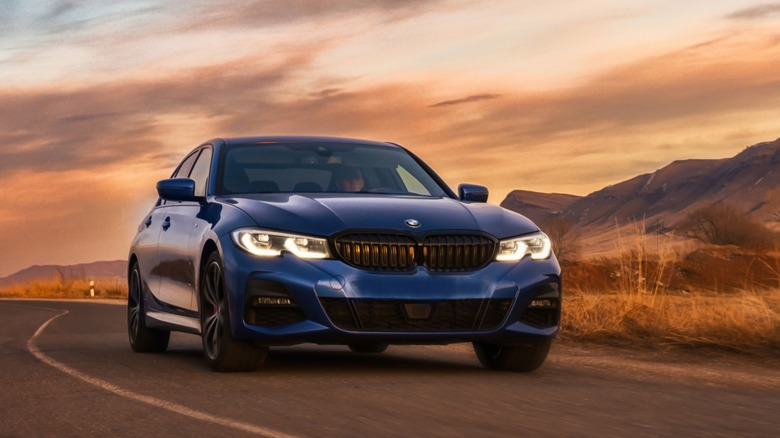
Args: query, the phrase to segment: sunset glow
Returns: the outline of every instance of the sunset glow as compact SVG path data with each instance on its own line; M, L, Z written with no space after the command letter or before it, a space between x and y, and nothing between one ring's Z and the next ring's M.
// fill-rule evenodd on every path
M155 182L168 176L185 153L209 138L273 134L335 135L401 143L425 160L454 188L462 181L489 186L491 203L500 203L512 189L583 195L637 175L654 171L677 159L731 157L748 145L780 138L780 3L747 3L743 0L695 1L463 1L208 1L122 0L106 2L4 0L0 5L0 185L0 278L34 264L71 264L124 258L137 225L156 199Z

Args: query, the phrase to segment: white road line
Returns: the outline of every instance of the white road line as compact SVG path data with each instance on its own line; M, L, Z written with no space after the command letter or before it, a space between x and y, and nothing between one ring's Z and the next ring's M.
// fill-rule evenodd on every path
M43 362L65 373L92 385L125 398L143 403L155 407L164 409L182 415L199 420L270 438L298 438L293 435L286 434L275 430L216 416L189 408L185 406L153 397L139 394L127 390L100 379L88 375L57 361L40 351L35 342L40 335L49 324L57 318L70 312L59 309L61 313L57 314L41 325L27 343L27 349L37 358Z

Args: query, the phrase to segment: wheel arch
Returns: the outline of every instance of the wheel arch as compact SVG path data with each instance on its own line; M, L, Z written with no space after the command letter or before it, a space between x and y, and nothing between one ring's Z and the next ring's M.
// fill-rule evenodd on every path
M134 253L130 255L126 268L126 273L128 281L132 272L132 268L134 264L138 262L138 258Z
M203 246L201 251L198 265L197 280L197 284L200 285L201 277L202 274L209 256L215 252L220 253L219 248L215 241L211 239L207 239Z
M207 262L212 253L218 253L222 259L218 245L216 242L210 238L205 241L200 252L195 279L195 284L196 296L198 300L198 309L200 312L201 304L201 287Z

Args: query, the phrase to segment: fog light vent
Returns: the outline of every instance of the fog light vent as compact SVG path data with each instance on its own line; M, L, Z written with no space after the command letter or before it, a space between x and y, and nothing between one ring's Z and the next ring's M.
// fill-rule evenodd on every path
M292 295L283 284L274 281L261 279L251 279L247 282L244 320L249 324L268 327L284 325L305 321L304 315Z
M534 299L529 304L528 308L543 309L555 309L557 306L557 300L545 299Z
M288 298L274 297L257 297L256 304L262 306L282 306L291 305L292 301Z
M551 327L558 325L560 320L560 292L558 283L549 283L539 287L533 297L524 311L520 316L519 321L529 325L542 328Z

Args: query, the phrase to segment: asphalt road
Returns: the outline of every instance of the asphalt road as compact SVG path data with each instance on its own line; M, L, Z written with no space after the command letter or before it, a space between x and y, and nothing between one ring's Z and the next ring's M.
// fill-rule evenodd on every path
M105 302L0 300L0 437L69 436L138 436L397 437L420 436L463 437L580 436L652 437L663 436L710 437L780 437L780 371L775 364L733 357L630 352L625 350L555 344L546 364L536 372L527 374L487 371L480 367L469 345L423 347L393 346L380 355L358 355L343 347L302 346L272 349L265 367L254 373L224 374L210 372L201 356L199 337L173 334L168 352L161 354L139 354L131 352L126 335L124 306Z

